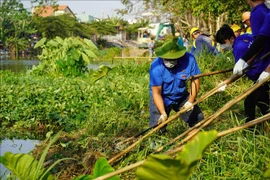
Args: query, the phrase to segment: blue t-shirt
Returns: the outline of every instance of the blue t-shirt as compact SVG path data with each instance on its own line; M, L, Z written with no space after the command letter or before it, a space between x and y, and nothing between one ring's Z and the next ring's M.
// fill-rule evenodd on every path
M245 54L250 47L251 45L254 41L255 40L251 34L243 34L239 36L234 40L233 49L233 54L235 59L235 63ZM255 80L256 80L257 76L254 76L253 72L252 70L248 70L246 73L246 74L250 79Z
M260 35L263 35L268 37L266 43L265 47L259 57L261 57L266 54L270 52L270 10L269 12L266 16L263 24L260 30ZM261 72L265 70L266 68L270 63L270 57L268 54L268 56L261 60L255 64L256 68L254 71L254 73L261 74Z
M252 9L251 14L250 20L252 31L253 36L255 36L255 37L259 35L261 27L264 21L265 16L266 16L269 11L268 7L263 3L259 5L258 5Z
M219 54L218 50L217 49L215 44L213 47L212 43L212 39L209 37L205 35L202 34L198 36L195 42L196 48L194 53L196 54L200 54L203 50L207 50L209 52L214 54L215 55Z
M162 97L164 101L165 106L167 106L171 104L177 103L178 100L188 95L187 89L186 88L185 81L191 76L193 76L201 73L196 61L195 57L190 53L186 52L184 56L180 58L179 58L178 62L176 66L172 68L169 68L165 67L164 63L162 58L157 58L152 62L150 70L150 94L152 97L152 86L162 86Z
M270 38L270 11L266 16L263 24L261 28L260 33L262 35L269 36Z

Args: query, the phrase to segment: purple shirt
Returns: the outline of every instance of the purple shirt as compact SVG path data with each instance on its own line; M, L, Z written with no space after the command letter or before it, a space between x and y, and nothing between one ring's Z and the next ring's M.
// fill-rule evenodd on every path
M252 9L251 14L250 20L252 31L252 35L256 37L257 36L260 34L260 30L264 21L265 16L266 16L269 11L268 7L263 3L258 5Z
M251 45L254 41L255 40L251 34L245 34L238 36L235 40L233 46L233 54L235 59L235 63L245 54L250 47ZM246 73L246 74L250 80L256 80L258 78L256 73L255 75L254 72L252 69L249 69Z

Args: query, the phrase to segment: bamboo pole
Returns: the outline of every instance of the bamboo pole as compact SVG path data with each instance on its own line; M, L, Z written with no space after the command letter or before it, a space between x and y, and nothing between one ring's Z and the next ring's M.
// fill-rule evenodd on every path
M191 134L190 134L184 139L179 143L175 146L179 146L183 144L192 138L202 129L207 126L212 122L220 115L224 112L228 110L231 107L243 99L254 91L258 88L263 84L269 80L270 80L270 75L269 77L265 79L261 82L260 83L256 83L251 87L248 89L243 93L238 96L227 103L215 113L208 118L204 120L200 123L199 122L200 127L196 129L193 130ZM164 147L162 149L160 148L157 150L162 150ZM177 140L180 138L174 138ZM159 152L161 151L156 151Z
M213 75L223 73L230 72L234 69L230 68L232 69L220 70L211 72L199 74L194 76L191 76L190 79L199 78L201 77Z
M243 75L234 75L234 74L232 75L217 86L208 92L196 101L189 107L185 108L187 109L182 109L174 115L169 118L164 122L160 124L145 135L140 138L128 147L119 153L112 157L109 161L110 164L114 162L127 153L138 144L142 142L143 139L149 136L154 133L161 128L175 119L177 119L180 115L184 113L190 108L196 105L209 97L217 92L219 88L225 85L227 85L233 82L242 76Z
M206 73L204 73L193 76L190 77L190 80L197 78L203 77L206 76L214 75L216 74L228 72L232 71L232 67L231 69L229 69L217 71ZM120 142L117 143L116 146L120 146L120 145L124 144L133 140L141 135L142 135L148 131L149 130L157 126L152 126L154 127L151 127L147 129L146 129L139 133Z
M219 138L226 135L230 134L237 131L242 130L246 128L251 127L257 124L261 123L265 121L270 120L270 113L267 114L261 117L244 124L240 126L235 127L221 132L219 133L218 134L218 138ZM172 150L168 152L166 153L170 155L171 155L181 151L183 149L184 145L181 145L181 146Z
M262 123L268 120L270 120L270 113L267 114L261 117L244 124L218 133L217 137L219 138L244 129L250 127L254 126L254 125ZM130 170L138 167L142 165L146 160L141 160L143 161L140 161L130 165L123 168L107 174L94 179L95 180L104 180L114 176ZM178 150L167 152L167 154L172 155L178 152L181 152L183 148L183 146L182 146L177 149Z

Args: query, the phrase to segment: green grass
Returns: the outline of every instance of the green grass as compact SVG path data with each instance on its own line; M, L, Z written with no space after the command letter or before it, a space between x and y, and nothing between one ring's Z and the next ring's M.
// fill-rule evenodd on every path
M78 140L70 142L73 148L67 148L72 155L72 149L83 152L93 151L101 152L109 158L118 151L112 146L117 142L133 135L149 127L149 111L148 107L149 95L149 62L131 61L115 67L103 78L95 83L91 83L91 71L86 77L73 78L38 76L22 74L15 74L1 71L1 86L0 90L1 98L0 120L2 129L1 137L9 136L10 137L34 134L41 123L45 126L46 130L63 128L71 135L83 134ZM263 174L267 169L266 164L270 163L270 145L269 136L262 129L256 133L245 130L221 138L209 147L194 172L192 179L264 179ZM143 159L154 150L149 146L152 140L158 141L162 146L178 135L187 130L187 126L180 118L168 125L168 133L164 136L154 135L142 142L139 146L135 148L115 166L116 170L120 168ZM214 113L225 104L251 86L252 82L243 77L227 87L225 92L218 93L199 104L206 118ZM219 117L209 126L205 130L214 129L221 131L237 126L244 123L244 113L243 100ZM223 55L218 57L205 54L197 58L202 73L231 68L233 67L233 59L231 54ZM201 78L201 86L199 97L229 77L232 73L225 73ZM122 179L133 179L135 175L130 172L122 175ZM31 129L26 134L25 129Z

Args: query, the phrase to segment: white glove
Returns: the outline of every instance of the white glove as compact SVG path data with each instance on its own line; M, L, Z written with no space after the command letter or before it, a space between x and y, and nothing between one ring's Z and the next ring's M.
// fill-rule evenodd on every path
M233 74L240 75L244 74L243 73L243 70L249 66L243 59L239 59L235 65L233 69Z
M193 110L193 103L192 103L188 101L183 105L184 110L185 109L187 109L187 111Z
M222 86L216 91L219 92L225 91L225 90L227 86L226 84Z
M167 119L167 115L165 113L163 116L162 114L158 120L158 124L159 124L166 121Z
M261 82L266 78L270 76L270 73L269 72L263 71L260 75L257 81L257 82Z

